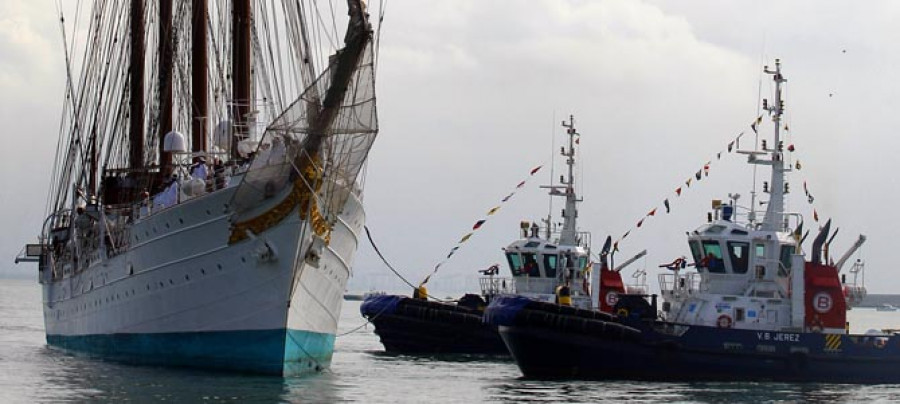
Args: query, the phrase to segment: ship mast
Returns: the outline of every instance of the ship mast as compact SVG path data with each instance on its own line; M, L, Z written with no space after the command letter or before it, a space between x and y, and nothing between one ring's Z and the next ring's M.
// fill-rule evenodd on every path
M331 127L339 111L349 85L350 80L363 54L365 48L372 34L370 25L367 20L365 5L362 0L348 0L348 12L350 19L347 32L344 39L345 47L334 56L336 60L332 66L332 73L331 84L324 96L321 110L313 111L314 115L310 117L310 128L304 148L305 153L298 156L304 160L310 157L316 158L324 140L327 135L326 131ZM298 167L306 167L309 161L301 162Z
M237 144L240 140L247 139L249 132L249 121L248 116L250 111L251 99L251 0L234 0L232 4L232 50L233 54L232 64L233 115L235 132L231 142L231 156L234 158L238 157Z
M144 0L131 0L130 21L131 41L130 54L130 118L129 143L130 148L129 163L132 170L142 169L144 165L143 159L144 153L143 147L144 143L144 58L145 47L144 20Z
M775 100L773 105L768 105L764 99L764 109L771 113L774 124L774 142L771 149L764 147L764 152L771 152L771 160L754 162L758 164L770 164L772 168L770 195L765 216L760 229L766 231L783 231L785 227L784 219L785 169L783 154L783 146L780 136L781 121L784 108L782 96L782 84L786 81L781 72L780 60L776 59L774 70L770 70L768 66L764 66L764 72L773 76L776 86Z
M159 53L160 69L158 77L159 87L159 117L158 146L159 153L160 175L165 175L170 158L164 148L164 138L173 128L173 99L172 82L173 60L172 53L174 47L172 33L172 0L160 0L159 7Z
M208 85L207 68L208 64L207 45L207 31L206 27L208 8L207 0L193 0L192 5L192 96L193 100L192 117L192 152L203 152L207 150L208 100Z

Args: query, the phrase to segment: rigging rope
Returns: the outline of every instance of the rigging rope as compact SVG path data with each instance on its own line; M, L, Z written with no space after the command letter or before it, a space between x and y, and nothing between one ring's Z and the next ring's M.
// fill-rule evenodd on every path
M405 283L412 288L416 289L417 287L400 274L386 259L380 251L375 243L368 226L364 226L365 231L368 239L370 243L376 253L381 259L388 268L399 278ZM432 299L437 301L444 302L449 302L453 300L448 300L440 299L428 294L427 296Z
M364 228L368 239L371 245L376 253L381 259L387 267L405 283L409 286L413 288L418 287L411 283L396 270L386 259L380 251L374 241L369 229L367 225Z

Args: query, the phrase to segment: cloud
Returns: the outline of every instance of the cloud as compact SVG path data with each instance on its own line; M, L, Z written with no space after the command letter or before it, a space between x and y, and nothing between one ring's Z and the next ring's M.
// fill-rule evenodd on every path
M34 22L43 20L37 17L46 14L45 6L36 6L35 2L20 0L8 0L4 6L4 12L0 19L0 53L3 57L0 61L0 85L6 91L33 90L43 84L39 78L48 76L52 71L54 48L50 42L46 31L47 25L39 25ZM21 96L27 96L27 93L20 93Z

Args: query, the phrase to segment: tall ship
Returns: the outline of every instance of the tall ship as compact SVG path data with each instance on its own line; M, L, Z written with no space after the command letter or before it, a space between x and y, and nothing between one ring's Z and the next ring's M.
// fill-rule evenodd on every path
M132 363L193 367L279 375L297 375L321 370L330 366L342 299L365 218L362 202L363 167L378 130L374 88L375 48L366 2L347 0L346 15L328 13L341 5L308 1L275 3L241 0L210 2L205 0L96 1L78 8L73 21L62 18L68 73L60 135L46 218L37 244L28 244L18 260L38 262L47 344L73 352Z
M846 283L845 263L866 240L863 235L839 258L828 253L834 236L829 219L818 231L808 251L803 249L803 216L785 211L785 197L789 189L786 174L792 169L780 131L784 106L782 94L785 79L779 60L772 69L763 69L774 80L774 103L763 102L763 108L770 114L774 125L772 143L760 142L761 148L743 151L750 164L771 168L771 176L762 188L769 196L762 219L756 218L755 199L747 211L739 211L738 196L731 195L729 203L715 201L707 222L686 236L694 265L670 265L670 272L660 275L661 308L655 302L619 300L615 316L602 317L575 309L559 316L516 297L494 299L484 316L498 329L525 377L667 380L756 380L877 383L900 381L900 335L890 330L851 334L846 311L866 293L862 286ZM859 261L848 271L858 273L863 262Z
M494 326L482 322L484 307L499 295L516 295L537 302L553 303L562 299L584 309L596 308L610 312L619 294L626 292L619 272L634 260L627 261L614 270L607 265L610 246L608 239L601 255L603 262L591 265L591 233L579 230L577 224L577 206L582 200L576 191L575 173L577 136L574 119L571 115L568 122L562 122L568 138L560 153L565 158L567 170L558 184L544 186L551 196L565 199L561 225L555 228L551 215L544 220L544 226L526 221L520 223L520 237L503 249L510 277L500 276L499 264L480 271L484 275L479 278L481 294L467 294L455 302L438 301L417 290L418 296L383 295L368 297L360 307L361 314L375 326L375 332L388 352L407 354L509 354Z

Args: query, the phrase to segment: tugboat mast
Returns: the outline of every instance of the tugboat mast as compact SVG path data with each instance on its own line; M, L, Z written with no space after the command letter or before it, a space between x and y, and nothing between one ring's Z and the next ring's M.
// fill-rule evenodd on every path
M781 120L784 108L784 103L782 97L782 84L787 80L782 76L780 60L776 58L775 65L775 70L770 70L768 66L764 66L764 72L773 76L776 86L775 101L773 105L767 105L767 101L763 100L763 108L771 114L774 125L774 142L771 149L763 146L763 152L771 152L771 160L765 161L760 161L753 159L754 155L751 155L751 162L758 164L770 164L772 168L771 187L769 188L770 196L763 222L761 224L760 230L769 231L784 231L786 227L784 220L784 205L785 183L784 179L785 171L783 152L783 146L780 135Z
M559 243L565 245L574 245L578 242L576 224L577 212L576 203L583 201L577 197L574 187L574 176L575 154L574 144L575 136L578 134L574 126L574 117L570 115L569 123L562 121L562 126L566 128L569 139L568 149L561 150L562 155L567 157L566 163L568 167L568 178L562 181L565 189L566 204L563 213L563 226L560 236Z

